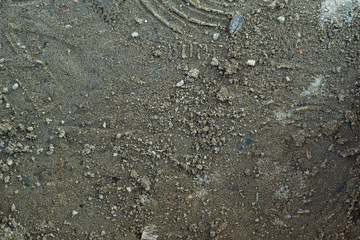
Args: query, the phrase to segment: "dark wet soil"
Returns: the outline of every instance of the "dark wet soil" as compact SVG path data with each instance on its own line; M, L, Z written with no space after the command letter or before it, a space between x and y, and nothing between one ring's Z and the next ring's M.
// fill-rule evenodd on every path
M0 239L308 239L359 239L360 197L359 181L360 153L359 137L360 91L360 21L358 8L349 8L347 18L323 22L320 9L321 1L212 1L84 0L60 1L0 0L0 193ZM235 17L241 17L242 24L236 31L228 26Z

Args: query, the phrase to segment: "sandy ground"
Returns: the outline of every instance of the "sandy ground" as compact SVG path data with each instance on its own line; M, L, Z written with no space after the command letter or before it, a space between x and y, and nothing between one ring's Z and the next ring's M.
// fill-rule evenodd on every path
M360 158L359 131L360 97L360 32L359 1L322 1L284 0L266 1L128 0L86 0L60 1L0 0L0 239L214 239L360 239L360 193L359 176Z

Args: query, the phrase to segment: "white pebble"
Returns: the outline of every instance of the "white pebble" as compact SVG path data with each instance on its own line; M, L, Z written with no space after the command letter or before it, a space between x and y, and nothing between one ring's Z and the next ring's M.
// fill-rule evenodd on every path
M6 176L4 179L4 183L9 183L10 179L10 176Z
M18 89L19 85L20 84L16 83L14 85L13 83L12 89L14 90Z
M178 87L180 87L184 85L184 80L179 81L176 85Z
M139 33L135 31L130 35L134 38L137 38L139 35Z
M284 23L285 21L285 17L283 16L278 17L277 19L280 23Z
M6 163L8 166L12 166L14 163L15 162L11 159L7 159Z
M78 213L78 211L74 210L72 212L72 217L76 216Z
M247 60L246 64L249 66L255 66L256 62L255 60Z
M213 36L213 40L215 41L219 38L220 34L221 33L214 33Z
M219 64L219 63L218 59L214 57L213 59L212 57L211 65L214 66L218 66Z

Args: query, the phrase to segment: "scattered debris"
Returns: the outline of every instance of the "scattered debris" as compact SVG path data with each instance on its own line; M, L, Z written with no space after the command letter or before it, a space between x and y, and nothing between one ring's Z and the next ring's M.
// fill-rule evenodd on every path
M356 9L360 9L360 1L355 0L322 0L321 4L319 22L321 27L325 27L324 26L325 23L329 23L331 24L335 23L341 26L343 25L343 21L346 20L349 22L351 22L353 14Z
M93 152L94 152L95 148L95 147L94 145L86 144L85 143L84 148L82 151L83 156L84 155L88 155Z
M199 74L200 71L197 69L196 68L189 70L188 73L187 73L189 77L194 78L198 78Z
M341 123L340 122L336 120L332 120L332 121L327 122L321 125L323 127L323 131L322 132L327 136L333 135L336 131L338 131L339 128Z
M141 240L157 240L158 236L159 237L156 233L156 228L158 228L154 225L149 225L145 227L144 228L144 229L141 236Z
M340 156L347 157L348 157L360 154L360 147L355 147L357 148L350 148L345 150L340 153L342 155Z

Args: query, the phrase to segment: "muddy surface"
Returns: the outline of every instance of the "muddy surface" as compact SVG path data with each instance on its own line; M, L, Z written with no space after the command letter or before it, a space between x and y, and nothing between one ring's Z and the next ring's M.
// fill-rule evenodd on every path
M91 0L56 1L0 0L0 171L0 239L319 239L359 239L360 197L359 173L360 161L359 129L360 99L360 22L358 1L343 1L342 10L328 9L333 6L320 1L281 0L269 1L209 1Z

